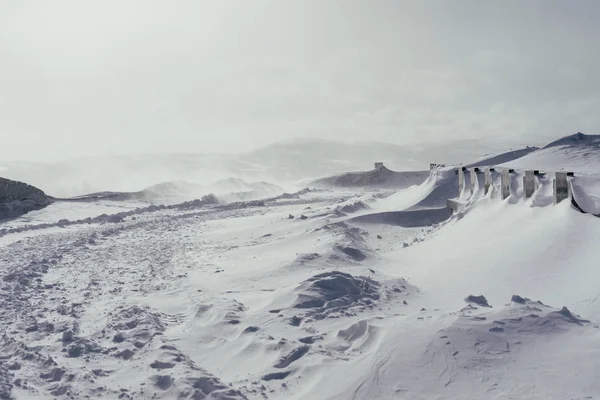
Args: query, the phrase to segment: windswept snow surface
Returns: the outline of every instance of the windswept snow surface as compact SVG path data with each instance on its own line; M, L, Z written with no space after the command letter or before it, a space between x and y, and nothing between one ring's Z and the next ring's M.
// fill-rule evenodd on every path
M235 178L229 178L220 180L208 185L201 185L196 183L183 181L167 182L153 185L140 192L140 199L154 203L174 203L193 200L209 194L217 195L224 202L229 202L255 200L274 196L282 194L285 190L280 187L266 182L255 182L249 183L241 179Z
M528 146L524 148L486 156L463 166L468 167L496 166L521 170L538 170L550 172L563 171L576 172L580 174L597 173L600 169L600 160L598 156L600 148L600 135L577 133L557 140L541 148Z
M530 153L520 158L501 164L507 167L519 169L531 169L551 171L570 171L580 173L597 173L600 169L600 157L598 157L600 146L600 135L589 135L579 133L562 138L549 144L541 149Z
M0 399L89 398L142 399L600 399L600 329L600 296L597 241L600 236L600 218L576 212L568 201L552 206L545 185L529 200L521 199L519 192L502 202L496 188L467 202L461 212L428 226L401 226L388 223L361 223L359 217L395 212L425 212L437 209L446 198L458 196L454 172L440 169L422 185L397 192L302 192L261 202L140 209L121 218L93 218L74 224L49 223L69 215L85 217L97 206L97 215L108 213L107 203L62 203L0 227L0 342Z

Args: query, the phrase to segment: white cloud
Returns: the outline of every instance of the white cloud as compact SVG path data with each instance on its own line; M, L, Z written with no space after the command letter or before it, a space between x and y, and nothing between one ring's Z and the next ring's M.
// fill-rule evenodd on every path
M55 2L25 1L4 6L0 18L0 141L0 157L22 158L164 151L237 151L290 137L315 136L337 139L372 139L397 142L506 135L524 141L570 133L577 130L599 131L600 122L594 109L600 101L600 59L595 38L600 37L600 28L591 15L599 15L599 3L582 1L566 9L559 2L462 2L451 6L446 2L350 2L208 1L120 1L84 2L64 0Z

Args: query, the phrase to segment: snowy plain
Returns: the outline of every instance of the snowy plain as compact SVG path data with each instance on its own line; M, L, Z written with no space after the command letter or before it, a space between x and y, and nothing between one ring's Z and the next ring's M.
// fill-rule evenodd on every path
M313 191L256 202L208 205L185 209L146 209L117 222L85 223L21 230L22 226L137 209L137 202L60 203L0 225L0 398L31 399L62 398L155 399L600 399L600 296L597 243L600 236L600 218L576 211L568 200L554 206L543 186L532 199L523 199L519 190L503 201L496 186L485 196L480 192L467 200L465 207L445 220L430 224L411 223L409 218L438 213L446 198L458 197L456 176L450 167L434 170L424 184L399 191ZM583 189L597 187L590 164L577 149L546 150L541 156L535 152L509 163L525 163L534 156L557 169L587 167Z

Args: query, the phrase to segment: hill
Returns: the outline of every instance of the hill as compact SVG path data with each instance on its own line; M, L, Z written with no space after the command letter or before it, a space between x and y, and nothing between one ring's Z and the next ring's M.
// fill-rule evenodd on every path
M439 142L401 145L379 142L346 142L317 139L294 139L238 154L154 154L68 159L57 162L4 162L0 164L3 176L32 184L55 196L70 197L82 194L108 191L123 192L137 192L161 182L191 182L204 186L221 179L232 177L240 178L246 181L265 181L284 186L303 180L312 180L320 177L352 171L359 171L377 160L397 171L411 171L427 169L431 162L447 164L457 163L480 156L501 151L515 145L494 140L444 140Z
M24 214L30 211L42 209L51 203L52 199L41 190L28 184L3 178L0 178L0 220L15 218Z
M530 153L525 156L501 165L518 169L535 169L551 171L564 170L582 173L591 173L600 171L600 135L590 135L578 133L564 137L552 142L540 149Z
M310 185L315 187L336 188L372 188L401 189L416 185L420 185L426 180L429 175L429 171L415 171L395 172L385 167L381 167L370 171L345 173L323 178L313 181Z

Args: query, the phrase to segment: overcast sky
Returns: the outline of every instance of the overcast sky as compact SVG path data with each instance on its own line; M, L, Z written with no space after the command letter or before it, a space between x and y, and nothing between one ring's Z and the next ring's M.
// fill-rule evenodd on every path
M374 140L404 143L427 140L508 136L535 144L573 132L600 133L600 1L480 1L319 0L311 1L98 0L0 1L0 158L20 159L153 152L239 151L294 137L314 137L344 140Z

